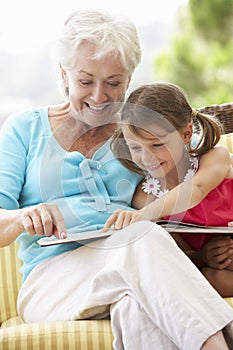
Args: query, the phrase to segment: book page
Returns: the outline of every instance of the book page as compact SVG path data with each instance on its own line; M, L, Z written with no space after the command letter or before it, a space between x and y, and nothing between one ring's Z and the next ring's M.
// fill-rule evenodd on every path
M115 231L111 230L110 230L106 232L102 232L102 230L90 230L92 231L87 231L69 234L68 234L67 238L63 239L59 239L54 236L47 237L43 237L37 241L37 244L43 247L48 246L59 244L64 244L74 242L80 242L97 240L97 239L109 237Z
M188 223L173 221L160 220L156 223L161 226L169 232L184 233L184 232L189 233L199 233L201 234L206 233L211 234L209 233L224 235L233 235L233 227L229 227L225 226L224 227L214 226L205 226L192 224Z

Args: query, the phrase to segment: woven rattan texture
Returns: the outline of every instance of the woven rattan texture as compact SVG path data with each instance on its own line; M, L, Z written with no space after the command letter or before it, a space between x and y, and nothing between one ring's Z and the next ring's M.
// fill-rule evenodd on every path
M231 103L227 103L223 104L206 106L199 108L197 108L197 111L210 115L217 119L221 125L222 129L222 133L225 134L232 133L233 131L233 102ZM194 122L195 131L199 132L200 128L194 118L193 122Z

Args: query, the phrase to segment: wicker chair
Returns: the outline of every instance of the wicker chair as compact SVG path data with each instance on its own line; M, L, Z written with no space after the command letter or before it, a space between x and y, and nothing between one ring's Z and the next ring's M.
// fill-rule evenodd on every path
M228 134L233 132L233 101L232 103L228 103L224 104L207 106L199 108L197 108L198 111L212 116L219 122L222 127L222 133L224 134Z
M0 325L0 349L9 350L31 350L35 349L74 350L80 350L84 349L93 350L105 350L112 349L112 342L113 338L109 320L88 320L78 321L50 322L26 324L18 317L16 307L16 299L21 283L21 277L19 270L21 263L17 256L18 246L16 242L7 247L0 248L0 298L1 302ZM221 143L227 146L229 151L233 153L233 133L233 116L233 103L198 108L199 111L215 116L223 126L225 135L222 136ZM226 301L233 307L233 298L228 298Z

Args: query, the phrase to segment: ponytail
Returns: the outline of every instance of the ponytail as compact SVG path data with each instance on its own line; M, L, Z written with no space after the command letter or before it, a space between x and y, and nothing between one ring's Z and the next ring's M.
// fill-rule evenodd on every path
M190 155L194 156L198 156L200 157L211 149L219 142L222 132L221 128L216 119L212 116L207 115L203 113L193 110L192 113L192 121L194 128L198 130L198 134L200 135L200 139L197 143L197 144L192 147L190 145L189 150Z

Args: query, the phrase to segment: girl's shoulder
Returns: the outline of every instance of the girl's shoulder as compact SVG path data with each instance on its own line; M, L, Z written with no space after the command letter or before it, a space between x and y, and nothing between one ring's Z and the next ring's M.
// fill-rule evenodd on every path
M230 153L224 145L221 145L219 144L217 145L206 153L200 157L200 163L203 163L203 161L212 161L216 163L217 165L218 161L220 165L222 161L229 161L230 159Z
M218 169L223 169L227 170L226 173L225 178L233 178L233 159L231 156L231 154L225 146L219 144L205 154L200 158L200 167L204 169L206 168L210 170L213 168L217 170Z

